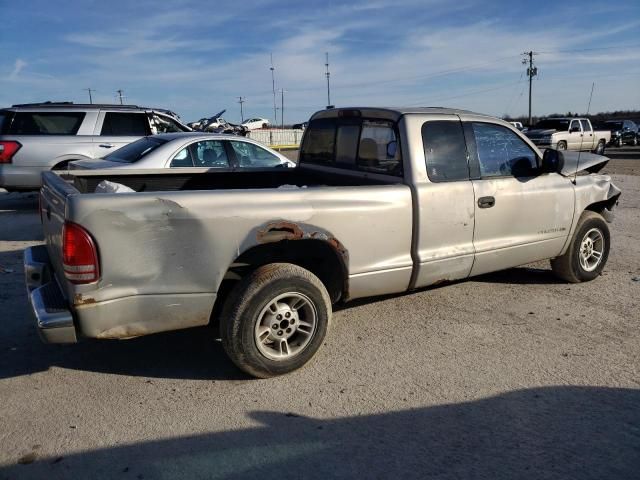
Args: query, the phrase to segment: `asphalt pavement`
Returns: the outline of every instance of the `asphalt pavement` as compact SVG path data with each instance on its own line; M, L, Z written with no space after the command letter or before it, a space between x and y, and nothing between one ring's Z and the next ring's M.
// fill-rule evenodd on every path
M408 294L359 301L339 307L324 346L311 364L293 374L268 380L252 380L233 367L208 327L123 341L89 341L67 346L41 344L28 311L20 254L25 247L42 242L35 194L0 194L0 479L313 478L441 478L540 479L544 478L615 479L638 478L640 460L640 149L608 149L612 160L606 169L623 192L612 228L612 251L603 275L589 283L571 285L555 280L546 261Z

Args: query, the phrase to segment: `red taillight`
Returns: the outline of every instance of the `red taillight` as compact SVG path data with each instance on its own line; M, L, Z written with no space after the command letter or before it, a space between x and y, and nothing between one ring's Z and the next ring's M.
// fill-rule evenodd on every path
M99 269L97 249L95 243L89 233L77 224L66 222L63 228L63 267L66 278L71 282L77 284L81 284L95 282L99 277Z
M13 141L0 141L0 164L6 164L11 163L12 158L15 154L22 146L20 143Z

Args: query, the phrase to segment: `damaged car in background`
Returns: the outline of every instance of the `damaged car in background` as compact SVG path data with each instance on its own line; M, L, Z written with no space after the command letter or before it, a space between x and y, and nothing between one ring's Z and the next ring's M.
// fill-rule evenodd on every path
M249 133L250 129L244 125L233 124L225 120L222 116L227 110L223 110L211 117L200 119L199 121L188 124L193 130L205 132L231 134L245 136Z
M570 283L596 280L606 265L611 243L609 223L621 192L600 169L609 160L603 156L548 150L542 153L527 137L503 120L466 111L440 108L342 108L319 111L311 118L301 146L299 165L295 168L189 173L168 170L146 174L115 169L44 173L39 207L46 244L25 250L25 277L38 330L46 343L72 343L81 338L122 339L213 323L228 357L247 374L263 378L288 373L307 364L323 344L331 323L332 304L370 296L399 293L548 259L556 276ZM94 193L104 180L127 186L130 193Z

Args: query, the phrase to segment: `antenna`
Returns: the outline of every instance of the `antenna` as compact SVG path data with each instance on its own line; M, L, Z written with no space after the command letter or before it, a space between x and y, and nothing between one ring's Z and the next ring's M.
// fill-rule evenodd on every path
M326 62L325 64L326 70L325 74L327 82L327 108L332 108L331 104L330 95L330 81L329 60L329 56L328 52L325 53L326 57Z
M123 102L123 93L124 93L122 89L119 89L115 92L118 94L120 103L122 106Z
M90 88L86 88L82 90L84 90L88 91L89 97L90 102L88 103L92 104L92 92L94 92L97 90Z
M584 130L583 132L583 136L581 137L580 148L578 152L578 157L576 167L576 169L573 182L575 186L577 180L577 172L579 171L579 167L580 157L581 156L584 137ZM593 82L592 85L586 115L584 116L588 117L590 110L590 106L592 101L593 91L594 93L595 82ZM593 125L591 125L592 131L593 133Z
M241 118L241 123L245 122L244 121L243 116L243 104L246 100L242 96L238 96L239 100L238 103L240 104Z
M276 100L275 79L274 72L275 68L273 64L273 55L271 52L270 56L271 62L270 71L271 69L272 83L273 104L274 114L274 124L277 124L277 111Z

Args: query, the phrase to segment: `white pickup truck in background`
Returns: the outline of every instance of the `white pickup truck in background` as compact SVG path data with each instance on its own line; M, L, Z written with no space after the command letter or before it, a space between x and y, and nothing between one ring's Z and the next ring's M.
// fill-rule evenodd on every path
M540 121L534 126L524 133L538 148L551 148L559 150L590 151L599 155L604 155L605 147L609 142L611 137L611 132L606 130L594 130L590 120L586 118L575 118L568 117L564 118L548 118Z

